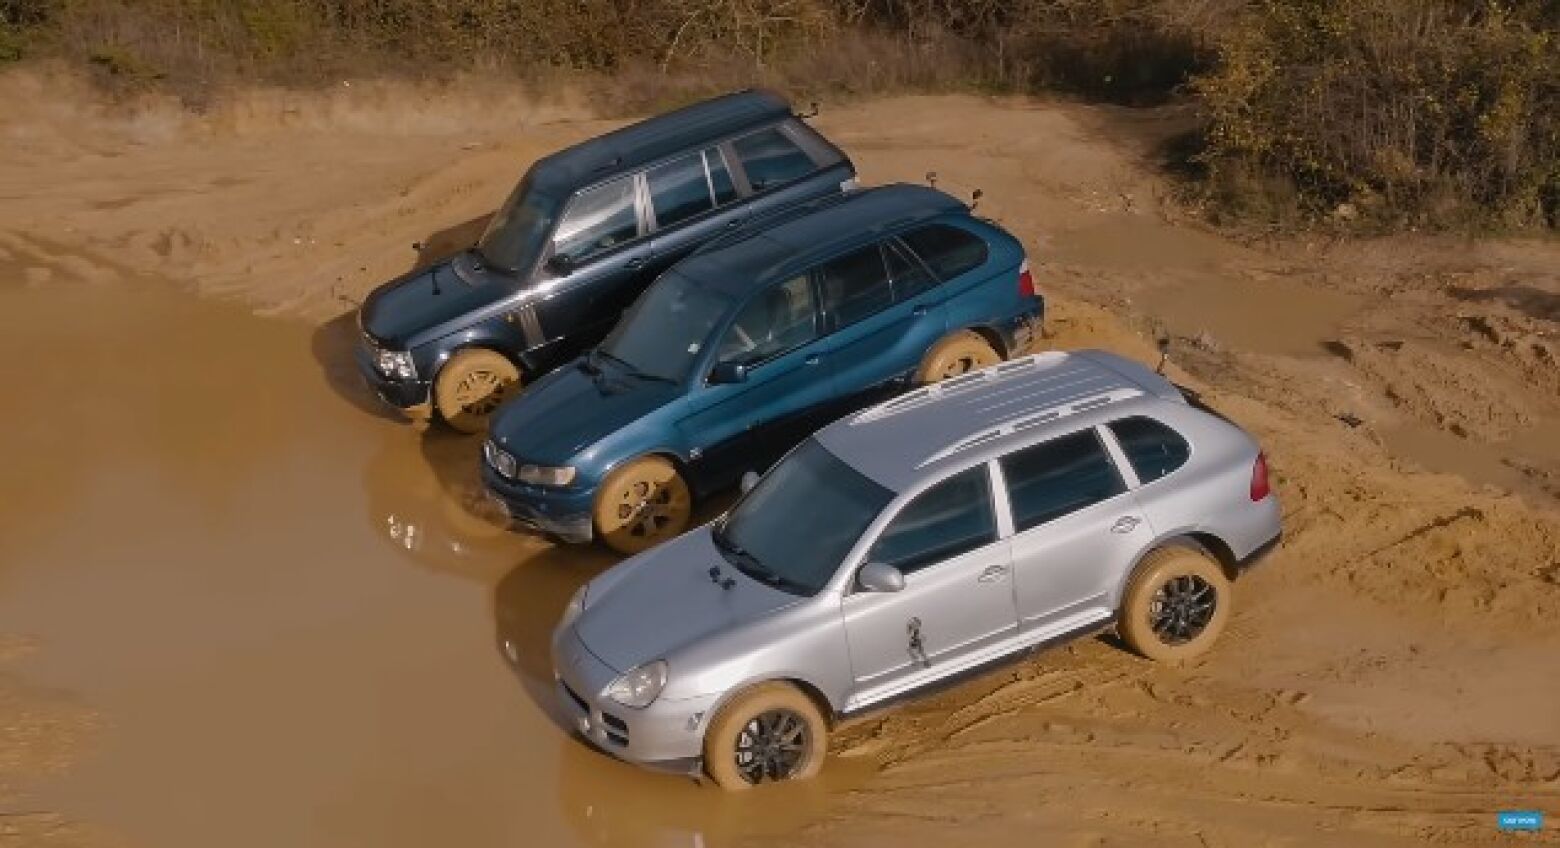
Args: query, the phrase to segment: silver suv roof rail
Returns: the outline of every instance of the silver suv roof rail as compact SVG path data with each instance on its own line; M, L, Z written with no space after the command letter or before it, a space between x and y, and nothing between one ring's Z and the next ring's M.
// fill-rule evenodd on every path
M1136 387L1120 387L1098 394L1064 403L1042 410L1023 414L961 439L928 456L914 467L919 469L981 444L998 439L1029 428L1053 422L1068 416L1142 396L1144 392Z
M851 419L851 425L864 424L927 405L949 396L974 388L987 385L1021 374L1027 374L1040 365L1053 363L1066 358L1068 354L1057 351L1048 351L1029 355L928 385L867 408Z

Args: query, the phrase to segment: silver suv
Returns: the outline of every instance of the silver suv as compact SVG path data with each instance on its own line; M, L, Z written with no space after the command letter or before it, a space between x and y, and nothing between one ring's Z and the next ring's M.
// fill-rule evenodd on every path
M776 464L725 516L603 573L574 595L553 635L552 653L560 696L585 738L615 756L641 764L707 774L725 789L814 775L823 762L829 723L1027 650L1114 626L1128 646L1152 660L1181 661L1208 651L1229 618L1232 577L1278 542L1281 522L1262 453L1251 437L1224 419L1188 405L1172 384L1141 365L1101 351L1038 354L964 375L896 398L823 428Z

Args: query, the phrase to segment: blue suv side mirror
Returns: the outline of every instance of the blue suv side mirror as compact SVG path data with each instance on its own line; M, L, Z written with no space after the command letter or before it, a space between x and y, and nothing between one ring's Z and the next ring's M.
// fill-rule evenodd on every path
M723 362L715 365L711 370L708 381L711 385L732 384L745 382L747 378L747 368L744 364L732 362Z

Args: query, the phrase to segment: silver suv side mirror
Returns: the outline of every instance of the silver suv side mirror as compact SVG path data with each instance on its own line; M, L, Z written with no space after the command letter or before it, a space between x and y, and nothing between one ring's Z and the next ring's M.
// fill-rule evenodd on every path
M741 476L739 484L740 492L744 495L757 485L761 477L756 471L748 470Z
M859 570L857 580L860 587L865 591L889 593L901 591L905 585L905 578L901 571L894 566L879 562L868 562Z

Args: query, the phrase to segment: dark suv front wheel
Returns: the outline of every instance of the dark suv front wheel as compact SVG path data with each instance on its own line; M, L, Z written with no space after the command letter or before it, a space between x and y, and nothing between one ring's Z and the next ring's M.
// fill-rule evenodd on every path
M440 370L433 388L435 406L445 422L458 431L470 434L483 432L493 412L506 400L520 390L522 381L520 371L510 360L495 351L473 348L459 351Z

